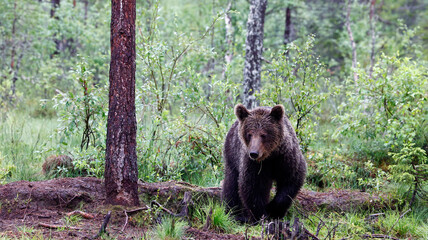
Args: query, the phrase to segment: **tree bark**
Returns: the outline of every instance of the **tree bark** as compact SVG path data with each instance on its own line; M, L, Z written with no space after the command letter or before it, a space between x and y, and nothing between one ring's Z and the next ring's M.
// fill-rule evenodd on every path
M371 49L370 62L369 77L372 78L373 69L374 65L375 49L376 38L375 25L375 8L376 0L371 0L370 7L370 22L371 38L372 42L371 43Z
M254 93L260 90L261 84L261 66L263 49L264 27L264 21L267 4L267 0L252 0L250 4L250 12L248 18L247 27L246 50L245 62L244 71L244 105L249 109L251 109L258 106L258 103L254 95Z
M11 52L11 60L10 67L12 76L11 94L9 97L9 103L12 104L14 100L16 92L16 82L18 78L17 74L18 68L18 64L15 63L16 50L16 46L17 44L15 40L16 36L16 24L18 19L17 14L17 4L16 0L15 0L14 5L14 18L12 24L12 38L11 43L12 47Z
M84 16L85 24L86 24L88 13L88 0L83 0L84 6Z
M55 31L53 35L53 40L55 44L56 47L54 52L50 55L50 58L53 58L54 56L59 54L61 50L61 40L57 38L57 34ZM51 0L51 4L52 4L50 13L50 17L53 18L57 19L59 18L55 16L57 8L60 6L60 0Z
M136 0L112 0L111 31L111 57L109 77L110 84L109 91L109 108L107 128L106 157L105 176L106 198L106 202L114 204L129 205L139 205L137 190L137 181L138 175L136 149L136 126L135 103L135 71L136 67L135 62L136 53L135 48L135 30L136 8Z
M355 85L356 83L357 85L358 77L356 70L357 64L357 60L356 45L354 40L352 31L350 25L350 1L352 0L348 0L347 6L346 21L345 23L350 41L352 52L352 68Z
M285 46L291 42L291 8L288 6L286 9L285 19L285 23L284 40L284 44Z
M234 30L230 14L231 6L231 0L229 0L228 3L225 13L224 19L225 21L225 38L226 46L225 61L225 65L223 69L222 76L224 79L226 76L226 71L228 66L231 62L233 57L233 34Z
M55 16L56 10L59 6L60 4L60 0L51 0L52 7L51 8L50 17L53 18Z

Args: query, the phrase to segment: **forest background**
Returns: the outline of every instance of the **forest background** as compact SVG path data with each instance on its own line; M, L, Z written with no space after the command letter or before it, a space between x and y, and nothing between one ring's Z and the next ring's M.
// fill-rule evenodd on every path
M353 189L383 194L399 200L388 213L393 221L382 231L401 237L423 238L428 236L427 182L428 120L428 2L424 0L404 1L290 1L270 0L265 15L261 88L257 96L261 105L283 104L297 132L309 167L305 188L318 191L330 189ZM71 1L2 0L0 11L0 183L22 180L34 181L63 176L88 176L103 177L104 169L108 99L108 76L110 56L110 2L93 0ZM246 30L249 8L249 1L204 0L200 1L137 1L136 45L137 49L136 72L137 148L139 178L146 182L181 180L202 186L219 186L223 177L222 146L227 130L235 120L233 106L242 101ZM42 166L48 156L66 155L71 157L73 167L59 166L43 174ZM394 224L397 217L408 209L414 209L398 224ZM354 227L353 231L367 231L367 225ZM344 217L335 216L337 221Z

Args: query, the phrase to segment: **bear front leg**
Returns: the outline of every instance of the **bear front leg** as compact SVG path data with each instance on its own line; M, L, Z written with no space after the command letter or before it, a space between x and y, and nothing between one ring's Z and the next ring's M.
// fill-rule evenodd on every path
M259 173L260 165L253 162L249 164L254 166L246 166L245 171L241 171L241 174L239 180L239 194L243 204L247 211L248 216L250 221L257 221L261 219L263 215L267 215L266 208L269 201L269 195L272 184L272 180L263 173Z
M266 210L268 214L269 217L274 219L283 218L287 211L290 207L294 198L296 197L299 188L298 188L291 186L277 186L277 192L275 196L269 204L267 205Z
M244 221L243 216L244 215L243 211L243 207L239 194L238 188L238 184L239 172L235 169L226 169L227 172L224 179L223 186L222 195L223 201L226 205L226 211L231 213L236 216L236 219L240 221Z

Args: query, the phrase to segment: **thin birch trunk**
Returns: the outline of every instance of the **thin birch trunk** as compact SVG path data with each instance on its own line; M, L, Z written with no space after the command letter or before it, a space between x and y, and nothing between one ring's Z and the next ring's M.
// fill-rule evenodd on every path
M254 94L260 90L261 84L261 71L263 47L264 29L264 21L267 4L267 0L253 0L250 4L250 12L248 18L247 27L246 50L244 73L244 104L248 109L252 109L258 106L259 104Z
M353 35L350 25L350 0L347 2L346 17L346 21L345 23L347 30L351 46L352 52L352 68L354 80L355 84L357 84L358 79L358 75L356 71L357 65L357 59L356 46Z

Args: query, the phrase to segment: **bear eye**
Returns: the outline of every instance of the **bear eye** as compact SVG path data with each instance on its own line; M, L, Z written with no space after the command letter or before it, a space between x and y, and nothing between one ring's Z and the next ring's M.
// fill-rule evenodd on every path
M266 137L266 135L264 134L262 134L260 135L262 139L265 139Z
M247 137L250 138L252 137L252 134L248 134Z

